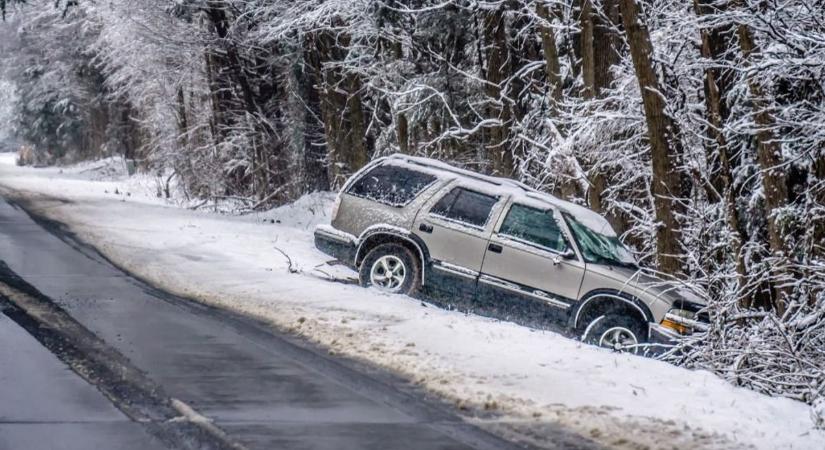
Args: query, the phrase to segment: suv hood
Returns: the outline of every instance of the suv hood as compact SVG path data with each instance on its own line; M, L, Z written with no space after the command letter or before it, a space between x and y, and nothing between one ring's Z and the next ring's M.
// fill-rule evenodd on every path
M702 307L706 306L706 302L701 298L693 293L682 284L674 281L667 281L645 273L640 269L634 269L626 267L591 263L587 263L586 270L627 286L627 292L643 298L641 299L647 302L658 300L671 304L682 302L692 303Z

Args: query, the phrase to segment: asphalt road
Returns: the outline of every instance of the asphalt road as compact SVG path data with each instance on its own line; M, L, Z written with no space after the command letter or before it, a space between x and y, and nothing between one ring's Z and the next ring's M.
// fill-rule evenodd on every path
M0 450L53 448L77 450L100 449L149 450L163 449L164 446L116 408L92 386L79 377L23 329L6 316L0 313Z
M26 212L0 198L0 260L6 267L3 277L26 280L23 289L59 306L75 321L124 358L124 364L140 374L137 385L150 386L152 400L178 398L199 417L208 419L229 444L252 449L481 449L518 448L462 421L450 408L425 396L392 375L333 357L290 335L280 334L253 320L166 294L117 269L89 247L79 243L57 225L30 218ZM112 392L109 397L120 410L128 410L132 402L126 389L117 388L117 380L107 380L116 388L95 390L7 319L0 322L0 448L124 448L155 448L159 441L135 422L129 420L100 392ZM560 431L556 438L559 448L582 448L590 445ZM61 352L64 345L52 345L54 353L69 361ZM175 449L180 432L164 444ZM102 370L98 380L105 386L108 371ZM38 425L51 432L41 434Z

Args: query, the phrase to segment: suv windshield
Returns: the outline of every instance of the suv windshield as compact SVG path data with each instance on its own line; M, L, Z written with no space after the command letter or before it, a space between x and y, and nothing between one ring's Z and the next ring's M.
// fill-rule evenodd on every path
M622 244L616 236L609 236L596 231L579 221L569 214L565 213L563 214L586 261L592 263L616 265L626 267L637 268L637 264L635 259L629 249Z

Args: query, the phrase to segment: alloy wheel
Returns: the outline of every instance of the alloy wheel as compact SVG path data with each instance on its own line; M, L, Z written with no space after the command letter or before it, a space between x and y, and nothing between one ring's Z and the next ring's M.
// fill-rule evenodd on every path
M392 255L384 255L376 260L371 269L370 274L370 281L372 285L376 286L380 289L389 292L398 292L403 285L406 278L407 271L403 262L399 257Z
M628 329L623 327L613 327L606 330L601 336L599 340L599 346L613 349L618 351L627 350L633 351L636 345L638 345L638 341L634 333Z

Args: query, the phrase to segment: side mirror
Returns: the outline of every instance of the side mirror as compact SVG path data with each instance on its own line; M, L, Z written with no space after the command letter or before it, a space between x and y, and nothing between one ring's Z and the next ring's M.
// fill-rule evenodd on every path
M568 248L564 252L557 255L552 259L553 265L557 265L563 261L561 260L567 260L576 258L575 257L575 253L572 249Z

